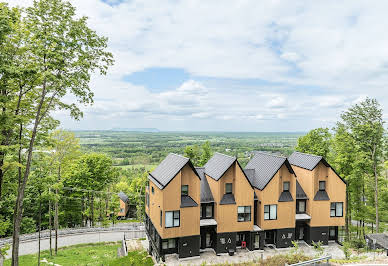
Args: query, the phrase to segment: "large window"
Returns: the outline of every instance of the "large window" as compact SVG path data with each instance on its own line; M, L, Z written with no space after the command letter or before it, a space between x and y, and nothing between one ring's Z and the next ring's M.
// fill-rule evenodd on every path
M212 206L208 205L210 206L206 206L206 218L210 218L214 215L213 214Z
M181 195L184 196L188 196L188 185L182 185L181 188Z
M283 183L283 191L288 192L290 189L290 182L288 181L284 182Z
M300 213L305 213L306 211L306 201L304 200L300 200L298 201L297 212Z
M166 211L165 214L165 227L168 228L175 227L179 227L180 225L180 211Z
M174 239L166 239L168 240L163 240L162 243L162 249L171 249L176 247L176 240Z
M333 202L331 203L330 212L330 216L333 217L342 217L343 215L343 203L341 202Z
M319 181L319 189L320 191L324 191L326 188L326 181Z
M225 186L225 194L232 194L232 183L226 183Z
M276 220L277 218L277 205L265 205L264 208L264 220Z
M251 206L239 206L238 209L238 221L240 222L251 221Z

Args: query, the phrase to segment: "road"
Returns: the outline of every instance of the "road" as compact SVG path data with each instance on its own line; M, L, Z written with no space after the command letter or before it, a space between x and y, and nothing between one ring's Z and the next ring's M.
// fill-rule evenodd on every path
M115 241L119 241L123 240L125 234L126 239L138 238L145 237L145 232L142 230L136 230L132 231L124 230L119 230L115 231L111 231L91 232L76 234L66 235L60 235L58 239L58 247L61 247L79 244L87 243L110 242ZM38 240L34 239L20 242L19 247L19 255L33 254L38 252ZM41 240L41 250L49 250L49 238L45 238ZM11 253L11 248L7 254L6 258L9 258ZM52 242L52 247L54 247L54 243L55 239L53 237Z

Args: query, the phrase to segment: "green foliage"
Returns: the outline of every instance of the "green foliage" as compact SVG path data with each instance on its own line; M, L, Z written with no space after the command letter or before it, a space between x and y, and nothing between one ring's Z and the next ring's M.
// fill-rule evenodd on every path
M320 241L316 242L312 241L312 244L314 248L317 252L317 257L321 257L323 254L324 250L322 246L322 242Z
M208 160L212 157L213 153L211 146L209 141L206 141L200 148L198 145L186 146L184 150L184 156L189 157L194 166L201 166L205 165Z
M35 220L33 218L29 217L23 217L21 225L21 233L23 234L32 233L36 232L36 227Z
M330 149L330 145L332 136L328 128L318 128L312 130L305 135L299 138L297 146L295 148L296 151L322 156L327 159Z
M135 266L139 265L150 266L154 265L152 258L144 251L128 251L128 256L116 259L107 263L107 265L112 266L124 266L128 265Z
M358 249L362 249L366 247L366 241L364 239L356 238L354 239L352 239L349 243L351 248Z
M345 241L344 243L343 241L343 244L341 248L344 253L345 259L348 260L349 260L352 254L351 249L351 244L349 242Z

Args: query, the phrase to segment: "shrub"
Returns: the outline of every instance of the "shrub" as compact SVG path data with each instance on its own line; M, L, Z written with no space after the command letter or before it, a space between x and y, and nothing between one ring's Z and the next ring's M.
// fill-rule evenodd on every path
M366 247L366 241L363 239L362 239L356 238L358 239L353 239L350 243L350 247L357 249L361 249Z
M351 244L348 242L343 242L343 246L341 248L344 253L346 261L347 260L349 260L351 256L351 248L350 250Z
M317 252L317 256L319 257L323 255L324 250L322 246L322 242L320 241L316 242L312 241L312 244L314 248Z

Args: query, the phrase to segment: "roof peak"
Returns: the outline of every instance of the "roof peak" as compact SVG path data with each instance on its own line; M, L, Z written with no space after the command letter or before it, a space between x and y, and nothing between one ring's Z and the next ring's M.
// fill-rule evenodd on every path
M184 156L179 154L174 153L170 153L168 154L173 155L181 157L189 160L190 158Z
M218 154L223 156L228 157L235 159L238 159L234 156L232 156L218 152L213 153L216 154Z

